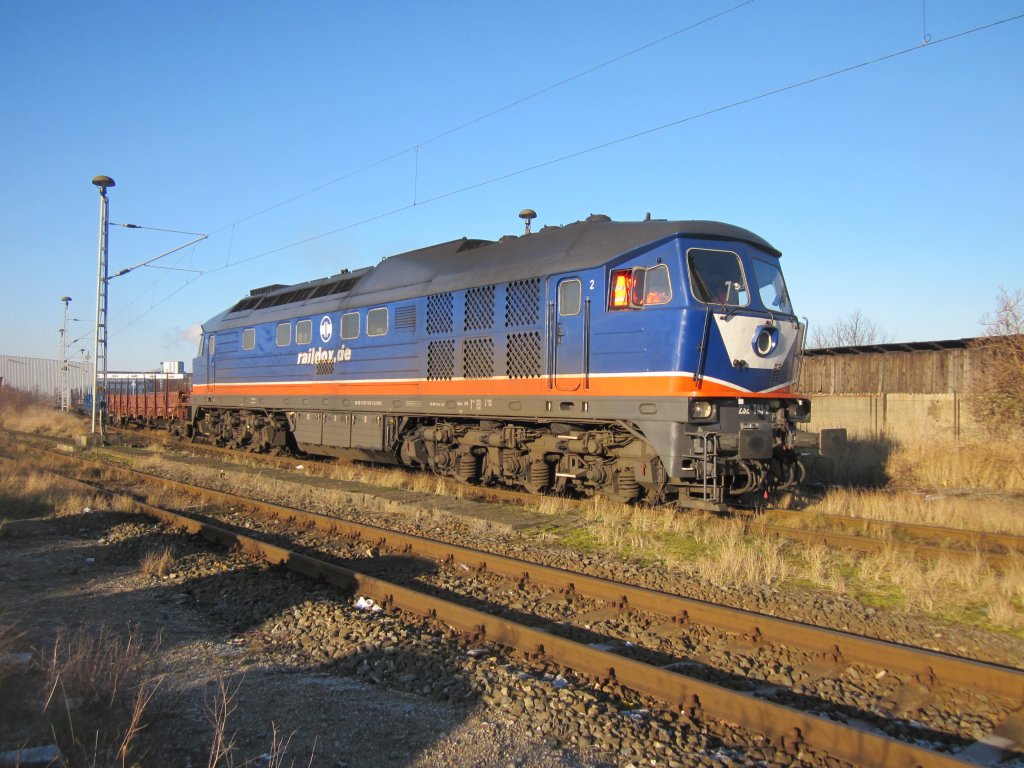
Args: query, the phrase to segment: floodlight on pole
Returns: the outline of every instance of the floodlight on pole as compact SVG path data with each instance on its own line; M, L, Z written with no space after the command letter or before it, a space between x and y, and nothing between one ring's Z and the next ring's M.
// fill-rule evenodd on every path
M101 435L105 432L107 360L107 333L108 311L107 303L108 249L109 222L107 189L115 186L114 179L101 175L93 178L92 184L99 188L100 197L97 288L93 367L92 408L91 415L91 430L94 435L97 431L97 423Z

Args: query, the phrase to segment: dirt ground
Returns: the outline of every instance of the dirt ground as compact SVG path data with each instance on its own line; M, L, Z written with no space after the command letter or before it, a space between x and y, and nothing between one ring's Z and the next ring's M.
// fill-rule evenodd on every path
M90 723L88 709L102 705L85 697L73 698L66 712L56 712L52 694L48 712L42 712L50 687L40 672L57 641L103 630L132 640L146 651L146 676L161 681L144 715L127 764L150 766L214 765L217 728L212 712L227 700L231 712L220 729L231 749L219 757L219 765L304 765L356 768L385 765L430 768L437 766L562 766L607 764L600 757L587 759L534 737L527 724L494 717L479 700L445 701L434 695L418 695L343 673L292 647L255 642L261 628L274 626L273 612L298 614L286 596L304 593L287 587L291 576L240 561L226 568L203 544L157 528L141 518L127 522L117 513L90 511L64 516L7 521L0 534L0 621L15 638L4 651L33 653L33 661L20 673L9 664L0 678L5 705L0 730L0 751L53 743L45 723L54 719ZM268 607L257 607L250 624L239 623L237 611L218 612L214 598L228 587L225 583L245 570L256 572L272 597ZM67 763L104 765L97 734L81 731L74 734L75 748L64 748ZM170 572L161 576L144 574L139 563L145 552L167 545L175 552ZM338 610L350 611L350 601L337 601Z

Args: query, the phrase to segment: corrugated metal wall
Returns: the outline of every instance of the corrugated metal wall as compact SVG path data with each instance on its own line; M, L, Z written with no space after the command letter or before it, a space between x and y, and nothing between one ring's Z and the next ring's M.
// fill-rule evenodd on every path
M52 398L57 405L60 401L60 360L53 359L0 355L0 383L4 388L9 387L33 393L45 398ZM68 361L69 384L72 394L72 404L80 403L83 394L92 390L92 364L79 361Z

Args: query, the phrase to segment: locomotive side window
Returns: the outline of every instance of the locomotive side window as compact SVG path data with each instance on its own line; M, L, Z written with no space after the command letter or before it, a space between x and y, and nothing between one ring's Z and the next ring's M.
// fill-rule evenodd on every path
M350 312L342 315L341 320L341 339L348 340L358 338L360 333L360 316L358 312Z
M378 308L367 311L367 336L377 336L386 335L388 328L388 312L387 308Z
M216 338L214 334L210 334L208 337L208 354L212 357L215 353L215 340Z
M276 328L276 343L278 347L291 345L291 323L279 323Z
M782 312L788 314L794 314L782 274L777 265L760 259L755 258L753 262L754 272L759 294L764 307L769 310Z
M242 337L242 350L251 350L255 348L255 343L256 333L255 328L247 328L243 330Z
M562 316L573 316L580 314L582 299L582 285L580 280L576 279L562 281L558 287L558 296L559 314Z
M310 344L312 337L312 320L301 320L296 325L295 339L297 344Z
M672 290L668 267L665 263L645 270L643 305L657 305L669 303L672 298Z
M609 310L636 309L649 305L657 305L669 303L672 298L671 282L667 264L660 264L653 267L638 267L613 271L610 276Z
M734 252L705 249L691 249L687 256L693 293L698 300L706 303L733 306L746 306L749 300L749 295L746 281L739 256Z

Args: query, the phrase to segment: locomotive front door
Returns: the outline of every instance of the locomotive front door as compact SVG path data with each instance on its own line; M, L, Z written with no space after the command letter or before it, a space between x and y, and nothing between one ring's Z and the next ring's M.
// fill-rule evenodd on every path
M553 376L556 390L569 392L578 390L583 384L586 371L585 367L586 333L586 316L582 293L582 281L576 277L559 280L556 290L553 337Z

